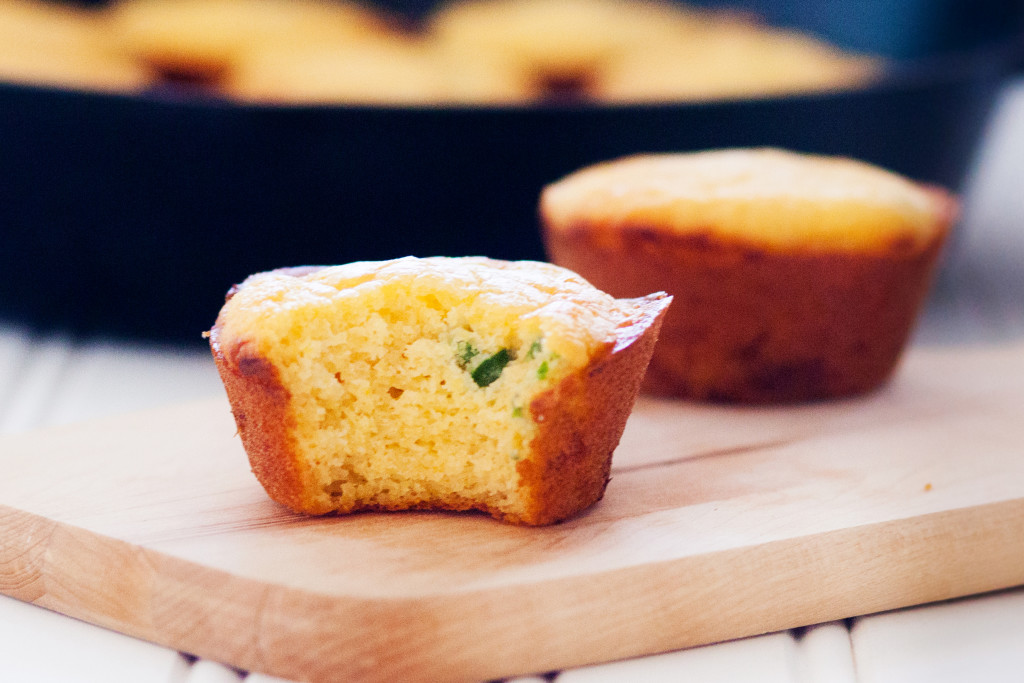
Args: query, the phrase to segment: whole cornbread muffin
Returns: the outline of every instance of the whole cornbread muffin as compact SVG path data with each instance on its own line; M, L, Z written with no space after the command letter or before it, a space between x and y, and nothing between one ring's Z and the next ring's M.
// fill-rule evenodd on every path
M214 82L231 73L252 51L272 47L349 43L367 40L379 40L390 33L390 28L377 12L361 5L340 0L114 0L107 8L107 20L112 39L124 50L166 77L201 82Z
M882 169L850 159L803 155L774 149L735 149L683 154L637 156L588 167L546 187L539 208L550 258L616 296L630 296L637 292L663 290L675 297L643 385L651 393L697 399L752 402L800 401L858 394L878 387L892 375L931 283L934 268L956 212L956 201L941 189L923 186Z
M413 509L482 510L508 522L537 525L564 520L600 500L608 480L611 458L632 407L670 298L662 292L634 300L616 300L565 269L538 262L505 262L479 258L408 258L390 261L354 263L335 267L290 269L258 274L232 289L209 336L212 350L254 472L272 499L304 514Z
M101 12L71 3L55 3L36 0L4 0L0 5L0 80L28 84L63 87L71 89L129 93L140 91L154 83L153 76L145 68L117 49L108 38Z

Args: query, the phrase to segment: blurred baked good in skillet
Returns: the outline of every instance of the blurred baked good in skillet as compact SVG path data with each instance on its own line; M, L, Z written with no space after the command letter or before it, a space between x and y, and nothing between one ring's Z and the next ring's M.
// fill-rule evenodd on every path
M804 33L767 26L744 17L726 15L706 22L703 28L684 41L646 41L607 64L593 84L594 97L599 101L627 103L712 100L773 97L818 92L840 91L866 86L882 75L883 62L876 58L847 52Z
M154 73L122 51L110 41L104 16L100 11L85 9L75 5L39 2L32 0L6 0L0 3L0 80L20 83L73 89L118 92L135 92L143 89L154 81Z
M338 44L376 37L390 30L377 11L353 3L330 0L116 0L107 10L112 38L126 51L170 79L200 82L215 82L233 69L252 50L268 46L291 45Z
M501 59L515 66L532 82L538 98L545 99L567 93L579 98L587 98L607 65L647 43L688 41L703 25L698 13L674 3L645 0L636 3L623 0L461 0L443 5L428 19L426 37L441 48L471 57L475 55Z
M540 102L622 104L703 101L730 98L765 97L861 87L881 74L882 61L848 53L805 34L776 28L749 16L661 0L453 0L435 6L426 17L416 18L349 0L115 0L92 9L41 0L7 0L0 9L0 78L20 82L106 90L140 90L153 83L168 91L194 95L220 95L247 103L399 106L526 105Z

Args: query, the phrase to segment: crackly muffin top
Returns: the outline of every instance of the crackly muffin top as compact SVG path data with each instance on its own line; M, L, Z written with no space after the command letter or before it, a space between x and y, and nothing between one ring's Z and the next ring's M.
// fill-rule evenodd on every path
M541 211L547 230L587 229L609 237L625 227L742 241L765 248L835 250L911 249L928 243L948 226L956 207L953 199L940 189L925 186L878 167L848 158L803 155L773 148L720 150L682 154L639 155L584 168L545 188L541 200Z
M529 261L501 261L478 257L442 257L420 258L409 257L387 261L359 262L322 268L288 269L253 275L236 288L223 308L219 321L223 338L244 338L258 344L267 354L297 334L296 329L323 324L325 311L332 311L331 324L344 327L346 318L374 302L393 301L398 307L416 305L436 307L445 312L446 327L459 327L465 322L449 318L465 316L481 329L496 330L504 334L513 331L524 338L544 338L546 347L573 365L584 361L598 346L614 342L616 330L635 316L636 308L597 289L575 273L552 264Z

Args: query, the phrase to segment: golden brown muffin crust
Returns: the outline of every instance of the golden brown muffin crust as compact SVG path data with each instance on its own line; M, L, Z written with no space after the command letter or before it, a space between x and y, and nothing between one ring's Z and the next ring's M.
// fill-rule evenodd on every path
M637 301L642 314L630 325L620 329L615 347L605 356L536 398L530 408L533 419L541 425L533 445L540 458L520 463L517 468L524 484L536 491L533 515L518 521L530 524L546 524L564 519L591 505L603 496L609 478L612 456L630 414L621 406L632 406L640 389L640 383L657 339L670 299L662 295L651 295Z
M253 346L245 343L233 344L226 349L221 344L219 329L216 325L210 332L211 348L216 366L227 393L231 398L231 409L254 474L263 485L272 499L292 508L299 506L302 501L300 479L294 458L279 455L293 450L292 424L293 420L289 407L290 394L282 384L274 366L256 353Z
M647 393L703 399L751 402L794 401L859 394L878 386L890 375L913 327L914 316L929 291L932 267L945 241L945 232L921 249L897 241L888 251L859 255L844 253L772 253L708 235L666 235L657 230L632 226L621 229L617 247L606 244L584 229L565 231L549 238L548 249L554 261L588 275L594 285L622 297L652 287L672 292L675 298L663 326L658 348L650 364L642 386Z

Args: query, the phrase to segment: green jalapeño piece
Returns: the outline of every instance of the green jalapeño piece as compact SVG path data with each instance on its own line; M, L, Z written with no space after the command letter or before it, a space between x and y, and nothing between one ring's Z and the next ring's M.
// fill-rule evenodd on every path
M472 378L479 387L485 387L489 385L499 378L504 368L511 361L511 355L507 349L503 348L496 353L480 362L478 366L471 373Z

